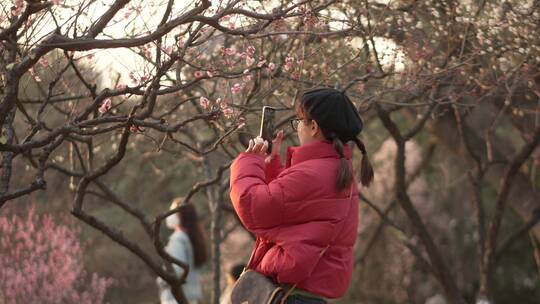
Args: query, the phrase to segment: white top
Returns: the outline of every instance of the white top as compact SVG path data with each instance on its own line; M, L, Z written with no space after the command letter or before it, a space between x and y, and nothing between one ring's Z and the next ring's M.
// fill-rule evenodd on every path
M173 257L188 264L190 268L186 281L182 286L183 291L188 301L198 301L202 299L202 291L200 279L201 278L200 269L195 268L193 248L188 236L183 230L175 230L175 232L170 236L169 241L165 249L167 253ZM177 304L168 286L164 289L161 289L160 297L161 303L172 304ZM176 273L179 277L183 274L183 270L180 266L173 264L173 267ZM162 279L159 277L158 281Z
M234 285L227 285L220 297L220 304L231 304L232 302L231 303L232 290Z

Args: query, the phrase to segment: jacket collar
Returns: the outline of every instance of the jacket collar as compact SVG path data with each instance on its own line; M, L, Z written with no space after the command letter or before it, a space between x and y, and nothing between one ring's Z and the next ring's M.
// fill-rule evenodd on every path
M288 147L287 152L287 156L286 167L289 167L311 159L332 158L339 159L339 155L330 142L326 140L318 141L302 146ZM351 160L351 151L348 145L344 143L344 155L347 160Z

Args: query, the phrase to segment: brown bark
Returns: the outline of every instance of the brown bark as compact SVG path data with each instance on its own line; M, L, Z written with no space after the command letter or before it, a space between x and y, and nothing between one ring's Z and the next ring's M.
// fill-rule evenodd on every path
M406 139L402 134L395 123L391 119L388 113L378 105L376 105L377 112L384 126L390 133L396 142L397 148L397 153L395 163L395 173L396 177L395 184L396 198L409 219L427 252L432 267L436 278L445 292L447 299L452 303L465 303L460 293L455 280L446 264L442 254L434 241L425 224L412 202L407 192L405 164L405 147ZM410 132L407 132L407 139L413 138L414 134L413 130L420 130L421 126L415 125ZM425 123L425 120L420 120L420 124Z
M510 207L525 221L534 213L540 202L540 194L534 189L526 175L518 171L514 178L513 186L509 191L508 197L510 198L508 202ZM459 136L456 131L456 127L453 118L448 115L444 115L429 123L426 129L436 136L440 142L448 149L458 155L464 160L472 164L473 160L468 153L465 152L461 145ZM479 155L484 155L486 150L485 142L477 130L465 125L464 130L467 134L468 140L474 152ZM492 149L494 159L506 159L505 151L511 146L507 141L501 138L495 137L492 141ZM498 190L504 171L504 166L495 165L486 174L485 180ZM538 239L540 236L540 224L530 229Z

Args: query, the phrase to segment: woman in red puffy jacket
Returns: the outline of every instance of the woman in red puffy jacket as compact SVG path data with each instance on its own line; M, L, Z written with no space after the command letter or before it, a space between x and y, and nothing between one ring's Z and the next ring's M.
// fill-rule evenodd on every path
M353 141L363 154L360 177L362 185L368 186L373 178L373 171L366 155L364 144L357 138L364 125L354 106L344 92L326 87L304 92L298 101L297 118L290 121L293 128L297 132L300 146L288 148L285 168L281 163L279 151L284 132L279 132L273 143L271 154L267 155L268 143L259 138L250 140L249 147L235 159L231 167L230 194L234 207L244 226L256 235L257 239L252 259L247 267L263 274L277 283L287 287L294 287L286 303L324 303L326 298L339 298L346 292L351 279L353 264L353 248L357 237L358 215L358 189L354 177L351 160L351 151L347 143Z

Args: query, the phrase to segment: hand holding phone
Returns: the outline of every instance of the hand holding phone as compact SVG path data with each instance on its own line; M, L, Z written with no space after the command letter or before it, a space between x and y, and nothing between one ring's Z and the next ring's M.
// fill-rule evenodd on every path
M266 156L267 154L268 146L268 142L264 140L260 137L256 137L256 138L250 140L249 143L248 147L245 152L248 153L258 154L262 156Z
M272 142L274 138L275 128L274 123L275 113L276 109L268 106L264 106L262 110L261 122L260 127L259 137L268 142L268 146L267 153L271 153L272 149Z

